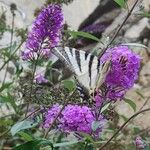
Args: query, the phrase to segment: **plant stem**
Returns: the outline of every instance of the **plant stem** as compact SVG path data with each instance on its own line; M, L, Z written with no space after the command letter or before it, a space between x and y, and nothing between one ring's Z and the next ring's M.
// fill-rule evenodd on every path
M130 12L129 10L127 15L118 29L115 33L111 40L104 50L99 54L99 58L100 57L105 53L108 48L113 42L116 38L118 34L126 22L130 16L132 12L137 4L139 0L136 0L132 7L131 6Z
M88 146L88 141L86 141L84 148L84 150L86 150Z
M113 139L117 136L120 131L127 125L127 123L140 114L146 112L146 111L150 111L150 108L146 108L148 109L144 109L140 111L139 111L133 115L121 126L109 140L103 145L98 149L101 150L107 146L112 140Z
M56 122L62 111L63 111L65 107L68 103L70 99L70 97L74 94L75 90L69 94L64 103L62 107L55 118L54 119L49 128L45 134L44 137L45 139L47 137L49 132L52 128L53 126Z
M139 110L140 112L148 102L150 99L150 97L148 97L148 99L147 97L145 101Z
M29 102L32 96L33 87L34 79L35 74L38 60L39 56L35 61L33 67L33 71L31 81L30 93L29 100ZM28 103L27 105L26 114L25 112L25 117L26 117L28 112L30 103ZM33 61L34 61L34 60L33 59Z
M6 64L10 61L15 54L22 45L24 42L23 40L16 49L15 51L14 49L14 51L10 56L3 64L0 68L0 71L4 68Z
M24 117L21 121L23 121L28 118L35 113L39 112L40 110L40 108L37 108L35 111L31 112L28 116ZM0 137L2 137L8 133L11 129L11 128L5 131L1 134L0 133Z
M14 28L14 24L15 14L13 11L12 15L12 19L11 30L10 43L10 47L9 54L11 52L13 39ZM6 79L9 65L9 63L8 61L6 68L3 81L2 84L4 84Z

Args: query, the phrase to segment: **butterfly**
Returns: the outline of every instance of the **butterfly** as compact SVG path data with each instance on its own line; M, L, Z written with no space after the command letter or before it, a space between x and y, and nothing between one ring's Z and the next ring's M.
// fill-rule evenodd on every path
M67 72L72 73L77 84L77 90L74 94L70 100L70 103L76 103L81 102L80 98L85 101L89 100L93 94L95 90L99 89L103 83L107 72L108 72L109 67L109 63L101 63L99 57L96 56L90 53L86 52L82 50L78 50L74 48L66 47L62 48L64 49L55 49L52 51L58 58L61 62L62 64L58 63L55 67L55 69L59 70L61 66L65 71L65 67L67 68ZM31 84L30 86L31 80L31 76L33 75L27 74L29 75L24 78L20 79L21 92L23 95L25 101L35 103L47 105L50 105L54 103L62 103L69 93L69 91L62 86L61 82L60 82L63 78L59 81L56 80L53 85L43 85L35 84L35 82L32 86L32 93L30 94ZM60 76L53 72L53 76L57 78ZM49 72L45 73L48 77ZM71 77L68 74L67 77Z
M74 76L77 83L77 90L79 91L80 95L83 99L88 99L94 92L94 91L99 89L103 83L110 67L110 62L109 60L104 63L101 63L100 58L92 54L81 50L76 50L78 49L67 47L62 48L64 49L58 49L56 48L51 51L68 67L68 69L72 71L72 73Z

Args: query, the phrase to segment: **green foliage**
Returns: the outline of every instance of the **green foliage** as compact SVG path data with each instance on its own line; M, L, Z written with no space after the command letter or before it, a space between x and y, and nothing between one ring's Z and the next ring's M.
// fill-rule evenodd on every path
M2 62L0 67L0 71L4 70L10 63L13 64L14 69L11 73L7 68L5 72L9 72L11 76L10 81L1 81L0 92L0 107L6 106L4 114L0 112L0 149L4 147L11 149L13 145L18 145L13 148L13 150L37 150L44 149L51 150L68 149L78 150L82 149L87 150L94 150L98 149L101 145L105 144L112 135L117 131L120 126L120 118L125 122L129 119L123 114L119 115L115 110L115 108L110 109L111 107L111 103L106 103L97 113L107 114L111 117L108 122L104 130L105 131L101 133L100 138L93 138L92 134L79 133L75 133L69 135L58 131L59 130L51 130L49 135L48 135L47 139L39 139L44 137L44 129L41 128L40 124L41 118L39 119L38 117L43 117L44 113L40 111L38 113L32 114L37 118L33 120L30 120L28 115L24 117L27 110L27 106L29 103L29 109L38 107L39 109L41 105L44 111L51 106L56 103L62 104L67 96L76 89L76 85L74 81L70 79L63 78L63 73L59 69L53 68L53 61L48 61L39 60L36 62L37 68L46 68L50 70L46 72L45 76L52 81L52 74L58 79L57 82L50 82L46 84L37 84L32 81L33 67L33 62L27 63L28 70L19 62L23 62L20 57L20 48L26 39L27 37L27 29L20 29L16 28L18 29L14 29L14 35L19 37L21 43L14 41L10 44L3 46L0 50L0 58ZM146 129L145 132L138 126L134 125L133 122L129 122L129 126L122 129L118 136L111 141L106 149L107 150L111 149L120 150L132 150L136 148L133 141L136 136L140 134L148 144L149 139L147 138L149 134ZM100 42L101 40L89 33L78 31L72 31L65 29L66 36L64 33L64 45L70 44L68 39L71 37L75 40L79 37L90 39L96 42ZM5 31L9 32L12 30L7 26L6 21L5 13L0 14L0 40ZM80 100L79 94L77 91L70 99L69 104L82 104L85 102ZM65 4L69 4L74 0L47 0L46 4L54 3ZM101 126L101 122L97 121L93 121L91 126L93 131L95 131ZM133 101L129 99L123 100L136 112L136 105ZM133 47L137 47L148 48L142 44L132 43L126 43L122 45L125 45ZM126 0L114 0L121 8L126 8ZM106 47L109 42L105 37L104 42L103 39L99 48L103 48L102 43ZM135 91L143 100L146 97L139 91ZM139 14L145 17L149 17L149 13L141 12L143 13ZM54 70L59 72L59 75L57 77L53 74ZM94 102L86 102L90 107ZM144 150L150 150L149 146ZM60 87L57 87L60 82ZM56 67L60 67L59 65ZM69 136L71 135L71 139Z
M16 113L18 113L18 108L15 101L15 97L8 92L6 92L8 93L4 95L0 95L0 102L2 103L6 103L7 104L8 103L12 106Z
M143 99L145 99L144 95L138 90L136 90L136 93Z
M110 103L105 104L102 108L101 111L102 114L105 110L107 110L110 105Z
M4 32L7 31L6 20L5 12L4 11L1 15L0 13L0 39L1 39Z
M18 136L19 134L21 138L25 141L32 141L33 140L33 136L30 134L26 132L22 131L20 131L19 133L18 131Z
M126 6L126 0L114 0L120 7L125 8Z
M13 136L18 132L22 130L29 129L34 127L38 125L38 123L36 122L33 121L35 120L25 120L20 122L19 122L12 126L11 131L12 136Z
M150 13L144 12L140 12L142 13L138 14L144 17L150 18Z
M125 101L128 105L129 103L129 105L134 111L135 113L136 109L136 105L132 100L125 98L124 99L124 103Z
M30 141L20 145L13 148L12 150L40 150L41 146L45 146L49 145L51 148L51 150L53 150L53 145L50 141L41 139L39 139L35 140L37 139Z
M65 88L69 90L70 92L74 91L76 87L74 81L72 80L63 80L62 82Z
M4 90L9 88L13 83L14 82L7 82L3 84L2 85L0 88L0 92L2 92Z
M65 32L68 32L73 38L77 38L78 36L81 37L87 38L95 41L98 42L101 40L99 39L93 35L92 34L80 31L72 31L68 30Z
M121 117L125 122L129 119L127 117L123 115L119 115L120 119Z

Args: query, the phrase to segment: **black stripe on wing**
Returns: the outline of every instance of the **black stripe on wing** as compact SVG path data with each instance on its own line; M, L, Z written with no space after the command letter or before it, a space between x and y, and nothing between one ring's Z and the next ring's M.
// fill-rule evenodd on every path
M101 64L99 58L98 58L97 62L98 60L97 67L97 72L98 74L100 70L100 66Z
M71 63L67 53L65 47L64 50L61 51L62 55L66 58L70 65ZM73 56L73 52L72 51L73 49L69 47L67 47L69 50L71 55Z
M85 60L86 60L89 54L90 53L85 52Z
M69 46L69 50L72 56L73 56L73 48L70 48Z
M76 59L80 72L82 72L81 64L80 51L76 50L75 51L75 55Z
M88 66L89 68L88 69L89 73L88 71L89 75L90 81L89 83L89 86L91 86L91 79L92 71L91 73L92 68L92 64L95 56L94 55L90 55L90 58Z

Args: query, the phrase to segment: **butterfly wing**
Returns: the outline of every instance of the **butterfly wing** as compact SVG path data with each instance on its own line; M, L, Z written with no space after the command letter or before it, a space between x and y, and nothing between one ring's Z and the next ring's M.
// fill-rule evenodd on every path
M91 54L81 50L78 50L74 48L65 47L62 51L63 56L65 57L73 70L80 84L82 84L86 89L90 90L95 88L95 86L97 79L97 75L99 74L100 66L100 62L97 57Z

